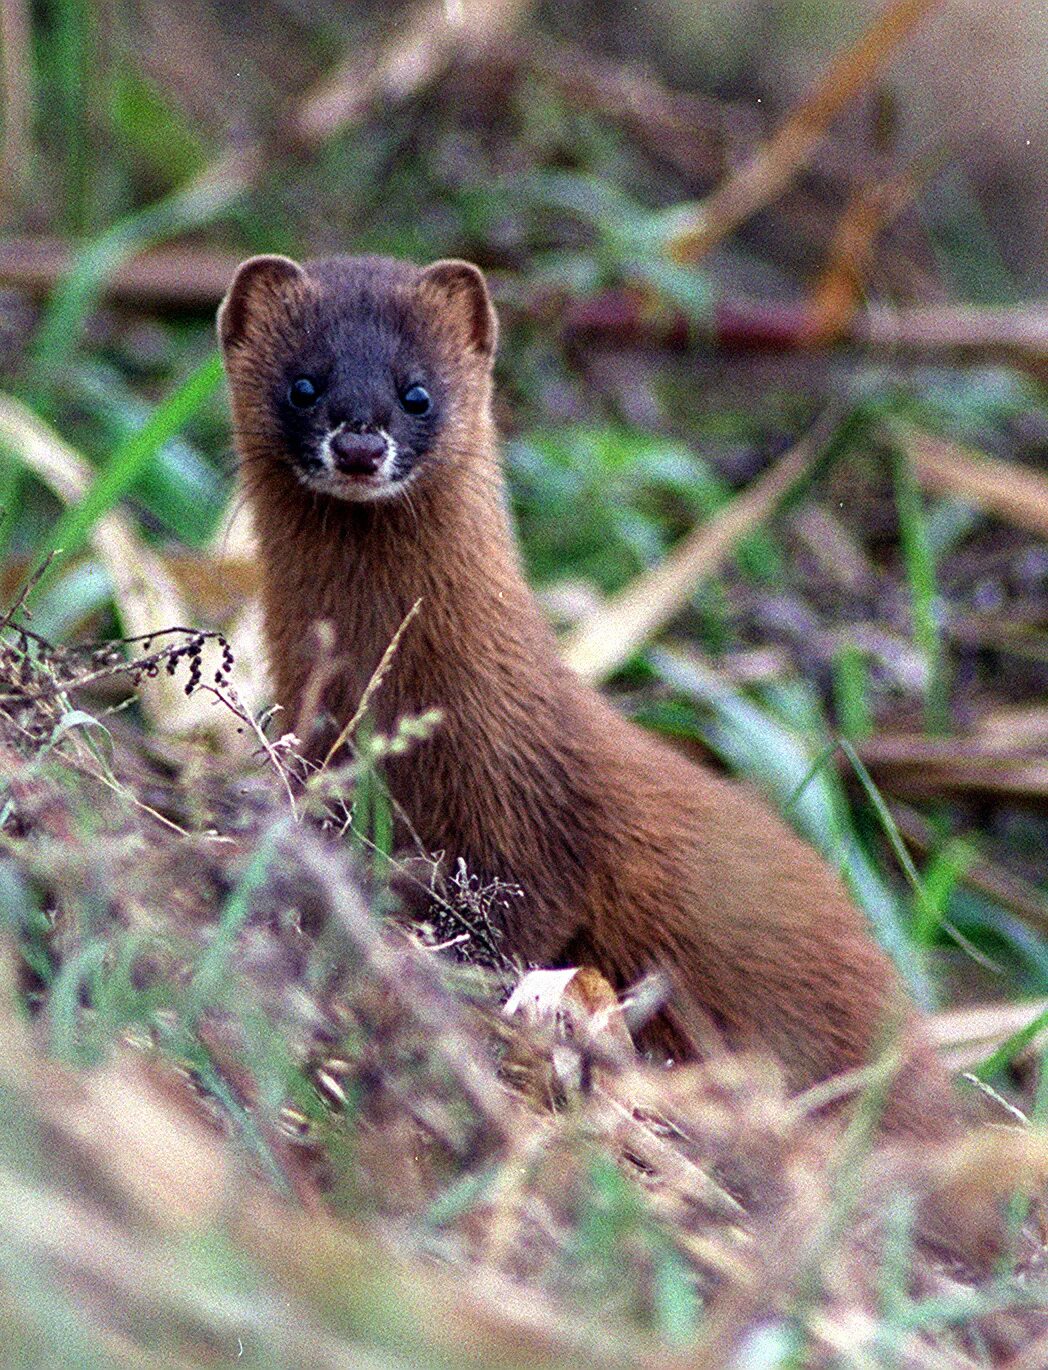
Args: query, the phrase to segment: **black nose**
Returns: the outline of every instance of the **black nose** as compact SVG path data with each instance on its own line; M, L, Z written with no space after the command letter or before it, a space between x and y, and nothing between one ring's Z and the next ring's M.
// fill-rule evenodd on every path
M377 434L339 431L331 439L330 445L336 470L340 473L366 475L374 474L378 469L387 449L386 439Z

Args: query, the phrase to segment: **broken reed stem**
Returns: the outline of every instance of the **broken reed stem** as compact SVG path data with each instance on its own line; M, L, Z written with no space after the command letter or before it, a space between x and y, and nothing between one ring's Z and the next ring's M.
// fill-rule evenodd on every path
M704 524L695 529L655 567L641 575L587 618L569 635L563 646L564 659L583 679L597 684L620 666L683 606L701 580L713 574L742 537L764 521L809 469L821 444L810 431L767 472Z
M893 0L851 46L838 56L807 96L763 146L744 165L701 202L692 207L684 227L679 227L667 244L668 255L679 264L695 264L735 228L788 188L834 117L866 87L881 66L941 0Z

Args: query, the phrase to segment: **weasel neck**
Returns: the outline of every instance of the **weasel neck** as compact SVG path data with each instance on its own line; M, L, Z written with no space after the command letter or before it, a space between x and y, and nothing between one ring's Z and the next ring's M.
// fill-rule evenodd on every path
M264 571L263 596L276 697L288 712L288 724L303 736L303 707L320 702L339 728L353 715L389 644L419 602L369 710L375 726L386 732L403 716L438 707L444 720L437 734L449 745L468 745L481 764L486 741L494 751L487 772L495 765L494 753L512 743L493 736L507 700L531 698L540 716L573 691L574 679L559 662L553 635L523 578L508 517L499 465L487 446L473 458L433 471L396 501L353 505L304 490L284 463L245 464ZM333 633L332 662L323 663L318 626L325 621ZM327 667L330 677L318 698L316 678Z

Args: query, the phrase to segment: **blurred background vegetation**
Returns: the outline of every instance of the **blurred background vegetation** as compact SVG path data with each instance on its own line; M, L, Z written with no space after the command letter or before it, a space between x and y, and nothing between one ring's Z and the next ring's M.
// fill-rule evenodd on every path
M120 0L2 0L3 149L0 176L0 592L13 604L31 576L31 628L57 647L185 626L223 630L233 645L239 696L254 715L268 702L254 609L250 534L238 517L227 408L213 337L213 312L238 260L257 251L471 257L487 271L502 317L498 412L525 561L576 665L637 717L762 786L842 871L926 1008L991 1003L992 1031L944 1015L944 1041L980 1040L962 1059L1033 1112L1048 1106L1036 1035L1048 990L1048 249L1046 225L1048 10L1037 4L643 0L642 4L448 0L432 5ZM76 700L125 739L206 734L219 754L236 742L179 690L128 701L103 691Z
M230 521L235 498L226 406L212 341L212 310L238 258L256 251L467 255L489 271L504 319L499 410L528 570L566 626L584 619L732 499L832 409L821 463L778 511L773 500L731 554L701 565L662 619L752 702L734 717L678 659L671 682L649 655L588 663L596 678L623 664L617 679L648 721L703 740L731 764L787 795L801 777L783 729L815 746L843 732L904 807L895 818L935 871L935 912L897 914L968 976L979 971L943 934L944 920L977 937L1011 985L1048 994L1048 954L1042 941L1045 830L1032 800L1043 800L1048 576L1044 382L1045 15L1032 5L1000 18L976 3L901 6L878 31L872 4L531 6L511 0L483 7L102 5L5 6L3 353L8 392L76 453L29 456L8 433L1 472L3 588L8 601L45 552L63 549L32 599L35 629L51 639L110 636L183 622L226 625L252 575ZM165 581L170 620L129 611L91 534L117 505ZM808 814L808 829L824 844L852 840L911 905L885 827L860 809L852 832ZM855 852L851 870L883 917L891 898ZM983 453L1008 462L989 490ZM706 211L723 219L704 242L695 225Z

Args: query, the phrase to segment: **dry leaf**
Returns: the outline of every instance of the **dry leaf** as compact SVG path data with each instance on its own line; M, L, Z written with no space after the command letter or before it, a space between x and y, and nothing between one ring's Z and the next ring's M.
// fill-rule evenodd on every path
M947 790L1006 794L1034 799L1048 798L1048 758L1039 747L1016 747L1009 737L998 734L979 734L955 738L940 738L917 734L879 734L862 742L857 749L861 758L881 787L897 795L922 795Z
M292 131L304 142L312 146L362 118L375 104L385 100L402 102L431 83L462 48L479 48L514 29L532 7L532 0L432 0L416 9L381 52L364 62L355 49L339 67L304 97L292 120Z
M244 584L239 606L223 626L235 660L234 682L239 700L249 714L255 717L270 700L272 691L259 590L258 558L255 534L248 507L241 501L235 501L231 513L216 536L212 548L213 558L227 560L244 573Z
M1027 466L990 457L951 441L896 422L889 425L890 434L908 455L918 482L927 491L956 497L973 504L984 511L1040 537L1048 538L1048 478ZM1048 329L1046 325L1044 345L1048 352Z
M967 1006L963 1008L940 1011L929 1017L929 1030L952 1070L957 1071L971 1068L990 1054L1014 1033L1024 1028L1048 1007L1048 998L1017 1003L1001 1003ZM1040 1040L1048 1030L1048 1025L1036 1040Z
M888 354L952 352L1001 358L1023 367L1043 383L1048 379L1048 304L1035 303L1018 306L993 307L949 304L895 306L871 305L855 319L851 332L851 341Z
M519 1016L529 1027L546 1028L554 1039L551 1058L553 1076L557 1088L576 1090L583 1086L584 1063L591 1051L620 1060L634 1059L636 1051L617 995L606 979L594 969L573 967L564 969L537 969L524 974L503 1009L507 1017ZM548 1094L547 1081L531 1081L532 1092L541 1097ZM544 1062L532 1062L542 1075Z
M820 345L835 341L845 334L863 301L865 284L872 268L877 241L880 235L917 195L928 168L922 165L906 170L885 183L859 186L839 220L821 273L811 290L810 309L810 345Z
M677 545L659 565L642 574L574 629L563 643L564 660L584 679L597 684L621 665L680 610L703 579L715 573L740 539L764 521L798 480L803 476L814 459L816 443L809 434L749 487Z

